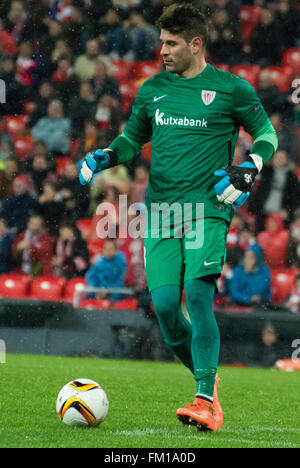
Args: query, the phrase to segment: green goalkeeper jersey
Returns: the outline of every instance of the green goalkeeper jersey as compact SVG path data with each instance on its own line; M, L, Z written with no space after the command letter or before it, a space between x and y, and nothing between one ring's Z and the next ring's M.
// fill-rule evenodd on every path
M274 130L253 87L243 79L218 69L208 64L202 73L193 78L187 79L168 72L163 72L146 81L140 89L122 136L139 152L146 142L152 140L152 153L148 192L146 202L148 209L152 203L204 203L204 217L221 217L230 222L233 207L218 202L213 186L218 180L214 175L214 171L232 165L235 147L241 125L253 137L258 150L267 151L261 155L265 161L271 156L276 148L277 137ZM128 158L120 153L117 163L122 163ZM110 146L114 149L118 147L116 143Z

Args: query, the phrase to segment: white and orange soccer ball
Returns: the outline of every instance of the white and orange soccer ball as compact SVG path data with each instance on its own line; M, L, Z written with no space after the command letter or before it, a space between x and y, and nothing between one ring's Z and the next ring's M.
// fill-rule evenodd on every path
M56 410L59 417L64 423L70 426L87 427L97 427L102 423L108 413L109 405L106 393L97 382L87 379L77 379L70 382L62 388L58 395L56 405Z

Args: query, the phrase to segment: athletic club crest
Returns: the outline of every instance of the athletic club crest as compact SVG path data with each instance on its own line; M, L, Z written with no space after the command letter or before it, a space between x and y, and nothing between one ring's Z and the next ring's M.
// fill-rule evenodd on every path
M207 91L203 90L202 93L202 99L205 105L207 106L211 104L214 100L216 95L216 92L214 91Z

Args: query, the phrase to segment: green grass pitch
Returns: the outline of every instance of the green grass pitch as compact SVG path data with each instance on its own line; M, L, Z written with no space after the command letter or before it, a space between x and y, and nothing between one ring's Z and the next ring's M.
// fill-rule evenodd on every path
M15 355L8 355L5 364L0 364L0 406L1 410L0 447L34 447L156 448L267 447L291 447L300 448L300 418L299 375L260 369L238 369L221 367L219 373L221 380L219 395L224 411L224 424L222 430L216 433L199 433L196 429L182 426L175 417L176 409L193 399L195 389L192 376L181 364L56 357ZM62 386L76 378L88 378L98 381L106 391L111 406L107 418L99 428L93 429L70 428L61 423L55 411L56 397Z

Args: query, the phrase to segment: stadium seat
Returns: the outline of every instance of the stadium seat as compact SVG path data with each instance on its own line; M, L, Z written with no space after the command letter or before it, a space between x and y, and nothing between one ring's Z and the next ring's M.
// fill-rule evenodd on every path
M299 274L299 270L295 269L286 269L282 270L271 270L271 278L272 300L276 303L281 303L285 301L293 289L295 277Z
M8 133L11 137L22 134L26 128L26 124L28 120L28 116L26 115L8 115L3 118L3 127L5 132Z
M151 61L141 61L139 62L135 62L133 66L133 70L136 80L145 79L147 79L162 71L162 64L161 62Z
M121 102L122 108L122 112L126 115L127 115L131 112L132 105L136 97L138 90L138 86L136 82L137 81L129 80L120 83Z
M291 48L289 49L288 49L283 53L282 64L285 67L290 67L296 73L300 71L300 48Z
M88 242L88 247L90 255L90 259L92 263L94 259L97 256L102 254L104 243L104 239L99 239L97 240Z
M84 277L82 278L74 278L68 281L65 288L64 301L67 302L73 302L74 296L74 294L78 286L82 285L86 285L86 282Z
M33 299L51 301L63 301L64 290L66 283L66 279L54 277L41 276L35 278L32 282L30 290L30 298Z
M242 35L243 41L245 45L249 45L250 37L252 31L255 26L260 22L262 14L262 8L258 6L245 5L240 7L240 20L242 31Z
M270 66L265 68L267 70L271 73L273 83L277 85L279 89L280 92L284 92L287 91L290 86L292 78L293 72L291 68L289 67Z
M236 65L231 68L231 73L237 76L239 76L243 78L247 81L255 88L257 87L259 74L260 72L260 67L255 65Z
M32 155L34 146L34 141L33 137L29 135L30 136L19 136L14 138L14 151L19 160L23 162L24 161L30 156Z
M30 281L31 281L29 276L13 274L0 275L0 298L9 298L22 299L27 297L29 289Z
M76 223L77 227L80 231L83 238L85 239L89 236L91 227L92 225L92 219L78 219Z
M123 61L113 61L111 62L112 70L111 75L119 82L127 81L131 79L132 78L133 68L133 64L129 62Z
M125 309L136 310L138 306L138 302L137 299L135 299L129 298L131 299L126 299L117 301L113 303L113 309Z
M230 70L230 66L227 64L214 64L213 66L221 70L229 72Z
M56 158L56 173L58 176L62 176L64 173L66 166L71 162L72 162L71 158L67 157L58 157L60 158Z
M89 299L85 299L87 300L82 300L79 305L79 308L90 309L109 309L111 308L111 304L109 300L103 299L105 300Z

